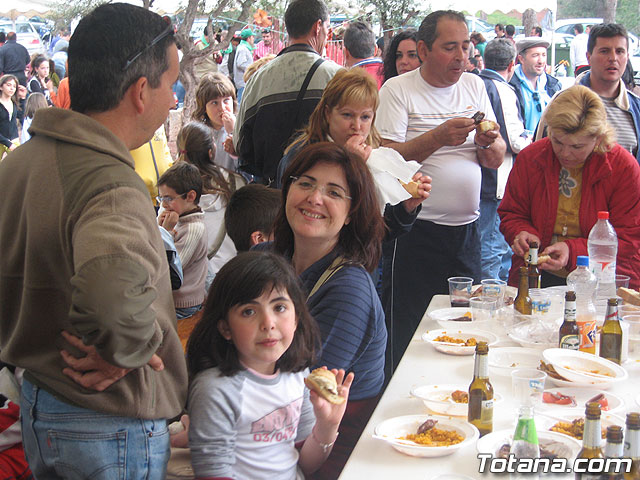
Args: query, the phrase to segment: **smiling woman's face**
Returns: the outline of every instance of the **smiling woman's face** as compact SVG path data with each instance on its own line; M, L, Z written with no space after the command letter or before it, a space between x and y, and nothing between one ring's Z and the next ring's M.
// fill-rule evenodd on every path
M295 242L304 241L313 242L331 251L337 245L341 229L349 222L350 199L346 198L350 195L344 169L339 165L327 163L317 163L314 167L301 174L298 180L291 184L287 195L285 211L288 222L294 234Z

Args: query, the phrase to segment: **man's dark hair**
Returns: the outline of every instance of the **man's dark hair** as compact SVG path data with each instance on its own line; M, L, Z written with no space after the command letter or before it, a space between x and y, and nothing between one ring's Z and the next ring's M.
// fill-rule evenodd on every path
M17 36L15 32L9 32L7 35L7 41L15 41L17 40Z
M420 26L418 32L418 39L423 41L431 52L433 44L437 37L437 26L440 19L444 17L462 22L466 25L465 17L462 13L452 10L439 10L431 13L425 17Z
M365 23L361 21L350 22L344 34L344 47L348 50L352 57L359 59L365 59L373 56L375 51L375 37L370 27Z
M175 164L161 175L157 182L157 186L161 186L165 185L171 188L179 195L186 195L189 191L194 190L196 194L194 202L197 206L199 202L203 188L202 178L199 170L196 166L182 161Z
M590 54L592 54L598 38L600 37L605 38L612 38L618 36L624 37L627 41L627 50L629 45L628 34L627 30L623 25L615 23L611 23L607 24L598 24L591 27L587 44L587 49Z
M584 32L584 28L582 24L580 23L578 23L573 26L574 30L578 32L578 34L582 34Z
M305 36L311 29L315 23L319 20L323 22L329 19L329 11L326 5L320 0L294 0L287 8L285 14L285 23L286 29L290 37L297 38Z
M495 38L486 45L484 53L484 58L485 68L498 72L506 70L510 63L514 61L516 56L516 48L510 40L503 38Z
M159 86L162 74L167 70L169 65L167 49L174 41L172 28L157 14L143 8L122 3L100 5L80 21L70 40L68 53L69 71L73 72L69 80L70 97L72 110L82 113L110 111L119 104L128 88L143 76L147 78L151 87L155 89ZM163 33L167 34L151 47L151 43ZM139 52L143 53L128 64Z
M542 28L539 26L535 26L531 29L534 31L535 31L535 36L543 37L542 36Z
M500 31L504 32L505 30L505 29L504 25L501 24L499 23L494 26L497 27L498 31Z
M469 61L473 66L477 68L478 66L478 59L475 57L471 57L470 56Z
M251 248L250 238L252 233L259 231L268 236L273 232L274 222L279 212L281 204L281 196L280 191L260 184L249 184L239 189L233 193L225 211L224 220L226 229L238 252L247 251Z
M507 25L506 24L505 31L506 35L510 36L512 37L515 33L515 26L511 24Z

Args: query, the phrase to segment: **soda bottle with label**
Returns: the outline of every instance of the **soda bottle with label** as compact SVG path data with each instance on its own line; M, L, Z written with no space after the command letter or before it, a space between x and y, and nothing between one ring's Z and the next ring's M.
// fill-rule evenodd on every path
M597 281L595 275L588 269L589 263L589 258L585 256L577 256L577 268L567 276L567 284L570 290L576 292L576 322L580 330L580 351L596 354L596 348L595 343L596 337L596 310L593 300L595 290L597 285Z
M488 343L480 341L476 346L475 352L474 375L468 391L468 421L477 427L481 436L492 432L493 428L493 401L494 395L493 388L489 380L488 371Z
M540 450L534 418L534 410L532 406L521 405L518 410L518 420L511 445L510 452L516 459L529 459L540 458ZM540 477L536 474L531 473L523 474L512 474L509 475L511 480L519 480L521 479L532 480Z

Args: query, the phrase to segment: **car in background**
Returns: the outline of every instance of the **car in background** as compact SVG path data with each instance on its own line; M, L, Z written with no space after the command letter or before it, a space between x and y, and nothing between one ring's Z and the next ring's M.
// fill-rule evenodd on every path
M10 21L4 21L0 23L0 30L7 34L10 32L16 32L17 38L17 42L26 47L30 55L37 53L45 53L45 45L35 27L29 21L18 21L14 23Z
M640 52L636 52L636 54L632 55L629 56L634 72L634 77L636 81L636 84L640 85Z
M570 18L568 19L562 19L556 20L555 29L555 34L565 37L569 36L574 37L573 29L574 25L580 23L586 29L585 27L603 23L603 18ZM632 55L637 52L640 46L638 37L631 33L629 33L629 53Z
M208 20L207 18L194 19L194 21L190 33L190 37L192 40L194 42L200 39L205 27L207 26ZM215 33L218 33L228 29L228 25L226 23L218 21L214 19L211 23Z

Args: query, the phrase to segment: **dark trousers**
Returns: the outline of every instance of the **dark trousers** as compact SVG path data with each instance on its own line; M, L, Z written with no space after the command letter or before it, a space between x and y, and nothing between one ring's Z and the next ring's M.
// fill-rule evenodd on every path
M410 232L383 246L383 302L389 335L388 339L385 378L389 377L398 364L434 294L448 294L448 278L454 276L466 276L474 278L475 283L479 282L481 274L480 243L477 222L461 226L446 226L427 221L417 220Z

